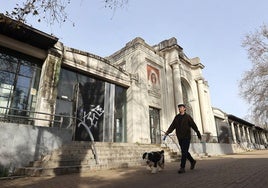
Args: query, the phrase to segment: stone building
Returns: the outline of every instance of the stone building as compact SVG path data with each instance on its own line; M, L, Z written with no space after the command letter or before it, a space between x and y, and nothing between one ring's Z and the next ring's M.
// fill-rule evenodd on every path
M192 115L202 133L209 133L216 137L215 123L210 101L209 89L207 83L202 75L203 66L198 58L188 58L175 38L163 41L154 46L150 46L141 38L136 38L130 42L122 49L108 57L104 58L85 52L65 46L56 38L24 25L17 30L10 24L2 25L1 58L4 66L2 72L2 96L1 101L2 113L15 116L25 116L24 120L37 126L55 126L70 127L74 130L73 135L74 140L92 140L106 142L120 142L161 143L161 131L166 130L177 112L177 104L186 103L188 113ZM83 126L77 126L77 122L84 120L92 134L90 138ZM54 117L48 114L57 114ZM12 21L13 25L19 23Z
M13 156L8 150L22 144L21 140L31 138L32 145L30 151L34 153L36 147L52 149L72 140L82 141L113 142L140 143L162 143L161 136L171 123L174 117L178 113L177 108L178 103L185 103L187 107L187 113L191 114L206 142L211 143L235 143L243 137L243 141L264 146L267 142L267 131L264 130L234 116L229 115L211 106L210 94L208 84L202 74L203 65L198 57L188 58L183 49L178 43L176 38L171 38L152 46L148 44L141 38L136 38L128 43L120 50L108 57L102 57L65 46L55 37L8 18L0 14L0 126L1 150L0 159L4 156ZM36 129L45 128L46 133L52 135L50 139L35 132L31 133L17 130L22 129L23 125L32 125L27 130L32 131ZM238 127L247 127L247 129L239 131ZM197 140L193 131L193 143ZM222 126L227 134L222 134ZM15 123L12 126L4 122ZM57 136L51 134L56 130ZM54 141L61 137L56 144Z
M128 131L134 133L129 135L129 142L154 143L160 143L161 137L161 130L165 131L171 123L174 117L177 113L177 104L181 103L185 103L187 107L187 112L192 115L198 126L201 133L211 133L211 135L216 137L214 118L211 106L209 90L207 83L203 77L202 72L203 66L198 58L188 58L185 54L182 47L178 44L176 38L172 38L161 42L153 46L148 45L142 38L136 38L125 45L125 47L107 58L112 64L129 73L131 78L131 85L127 90L127 121Z

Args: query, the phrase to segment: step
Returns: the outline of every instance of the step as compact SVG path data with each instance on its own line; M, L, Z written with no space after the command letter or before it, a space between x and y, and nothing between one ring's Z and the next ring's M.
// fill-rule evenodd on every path
M17 169L16 175L39 176L54 175L63 174L74 173L93 170L115 168L125 168L131 166L138 166L146 163L142 159L143 152L159 151L163 149L165 150L165 161L168 162L178 161L179 157L177 152L172 152L168 148L164 148L159 145L146 144L142 144L118 143L95 143L95 147L97 152L99 164L96 164L95 156L92 151L91 143L85 142L72 142L71 144L65 145L60 149L54 150L51 154L46 156L42 161L35 161L30 163L28 167Z
M40 168L28 167L17 169L17 170L14 175L19 175L23 174L27 176L33 176L37 177L42 176L54 176L67 174L76 173L82 173L89 172L93 170L113 169L125 168L137 166L141 166L142 164L139 162L127 162L121 163L117 162L117 163L108 164L96 165L79 165L67 166L53 167L55 168L44 167Z

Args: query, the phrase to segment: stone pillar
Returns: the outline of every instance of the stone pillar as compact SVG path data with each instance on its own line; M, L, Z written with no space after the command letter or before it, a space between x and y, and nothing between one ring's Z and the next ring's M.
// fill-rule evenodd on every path
M255 143L259 145L258 131L256 129L254 133Z
M249 127L246 128L248 141L250 143L252 143L249 130Z
M35 120L35 125L42 126L53 126L54 121L54 116L56 103L57 93L57 87L60 74L62 60L63 54L63 46L59 46L60 49L50 49L47 57L42 67L41 75L37 100L36 112L40 113L36 113L35 117L39 119Z
M261 133L262 132L258 131L258 137L260 146L262 144Z
M234 144L235 143L237 143L236 135L234 127L234 122L231 122L231 129L233 137Z
M261 146L263 143L262 133L263 132L259 131L259 137Z
M238 123L237 125L238 131L238 138L239 136L238 140L240 141L240 144L242 142L241 133L240 127Z
M263 144L267 144L267 141L265 136L265 132L262 132L262 136Z
M199 79L198 81L197 79L197 84L199 100L201 114L201 118L203 126L203 132L205 133L209 133L209 131L206 119L207 115L206 111L205 100L206 100L204 94L204 81L203 79Z
M174 93L176 106L176 110L178 113L178 110L177 105L183 103L183 99L182 92L181 83L180 66L178 61L176 61L171 64L173 76L173 83Z
M250 132L251 133L251 137L252 143L256 144L256 141L254 131L252 128Z
M243 138L242 139L243 142L247 142L246 134L245 129L246 127L242 125Z

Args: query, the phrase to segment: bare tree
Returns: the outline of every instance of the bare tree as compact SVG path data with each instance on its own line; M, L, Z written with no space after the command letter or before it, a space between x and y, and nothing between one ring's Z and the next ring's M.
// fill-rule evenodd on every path
M240 92L241 96L249 102L251 111L251 119L254 121L255 125L262 127L267 129L268 121L268 28L265 24L260 27L261 28L253 33L249 33L244 39L241 45L246 49L248 53L248 57L252 63L252 68L248 71L246 71L239 85L240 87Z
M42 20L46 20L48 23L52 24L55 22L65 22L67 18L66 8L69 3L70 5L70 0L23 0L21 4L17 4L11 12L6 11L6 15L21 22L25 23L27 22L27 18L28 16L32 16L36 17L39 22Z
M21 22L26 23L29 16L33 16L37 18L38 22L41 22L41 20L44 20L50 24L54 24L55 22L60 23L66 22L68 19L68 14L66 11L66 7L70 4L71 0L25 0L20 4L16 4L14 8L11 12L6 11L6 16L17 20ZM109 8L115 11L117 7L122 7L129 2L127 1L129 0L102 0L105 8Z

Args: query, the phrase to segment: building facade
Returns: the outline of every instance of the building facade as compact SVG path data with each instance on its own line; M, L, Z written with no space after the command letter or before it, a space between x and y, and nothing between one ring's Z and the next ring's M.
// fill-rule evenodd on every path
M210 94L208 84L202 74L203 65L198 58L188 58L183 49L178 43L176 38L171 38L152 46L148 44L141 38L135 38L118 51L108 57L100 57L90 53L64 46L57 38L0 15L0 114L1 122L7 121L22 124L27 124L40 127L57 127L72 130L72 140L83 141L112 142L145 143L160 144L163 133L169 126L177 112L177 104L182 103L186 104L188 113L192 116L202 134L207 142L235 144L241 138L245 141L255 143L254 137L258 139L258 144L267 145L267 131L260 129L249 123L211 107ZM196 138L193 131L193 142ZM242 121L243 125L236 123Z
M163 41L154 46L150 46L141 38L136 38L128 43L125 47L108 57L104 58L85 52L65 46L56 38L24 25L20 25L20 29L13 28L19 23L2 16L6 23L2 22L1 47L1 113L8 117L28 124L32 123L36 126L59 126L73 129L73 140L92 140L106 142L122 142L161 143L161 133L167 129L177 112L177 103L186 103L188 111L193 117L202 133L210 133L216 137L215 123L211 106L208 86L202 75L203 66L198 58L189 59L184 53L183 49L178 44L175 38ZM77 126L82 121L86 124L92 135L88 135L84 125ZM27 33L27 38L22 37L20 33Z
M129 132L134 134L129 137L129 142L154 143L161 143L161 135L168 128L177 112L177 104L181 103L185 103L187 107L187 112L192 115L198 126L201 133L209 133L213 136L216 136L214 118L211 106L209 90L207 83L203 77L202 72L203 66L198 58L189 59L185 54L182 47L178 45L177 40L173 38L163 41L156 45L152 46L148 45L142 38L136 38L125 45L125 47L107 58L112 64L129 73L131 78L131 85L127 90L127 119Z

